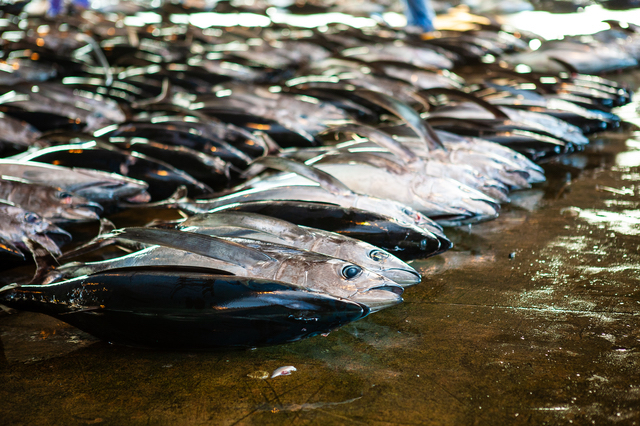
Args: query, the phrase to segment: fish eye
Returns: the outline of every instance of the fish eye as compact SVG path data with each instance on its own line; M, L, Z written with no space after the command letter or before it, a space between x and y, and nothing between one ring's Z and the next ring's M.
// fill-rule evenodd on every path
M68 192L61 191L56 193L56 197L60 199L64 199L67 198L72 197L72 194Z
M33 224L39 221L39 216L34 213L30 212L27 212L24 217L26 222L32 224Z
M420 218L416 211L406 208L405 208L401 211L415 221L420 220Z
M369 253L369 257L373 260L377 262L383 261L389 257L389 254L381 250L373 250Z
M56 193L56 197L64 204L68 204L72 203L73 199L73 195L70 193L62 191L63 192L58 192Z
M356 265L347 265L349 266L345 266L342 270L342 274L344 278L348 279L352 279L359 275L362 272L362 268Z

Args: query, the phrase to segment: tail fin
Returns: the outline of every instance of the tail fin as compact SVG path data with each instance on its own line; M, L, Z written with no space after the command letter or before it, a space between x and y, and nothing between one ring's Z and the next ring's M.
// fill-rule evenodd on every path
M16 283L12 284L6 285L0 288L0 316L5 314L8 315L17 312L16 310L2 304L2 303L5 298L4 296L11 291L16 288L20 286Z
M60 261L66 261L67 259L77 257L116 243L117 241L109 238L116 227L112 222L105 218L100 218L100 226L98 235L88 242L79 246L72 250L66 252L57 258Z

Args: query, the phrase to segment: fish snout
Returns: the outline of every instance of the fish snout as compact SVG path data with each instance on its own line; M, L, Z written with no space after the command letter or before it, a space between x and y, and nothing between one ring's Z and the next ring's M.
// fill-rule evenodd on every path
M103 208L99 203L87 200L79 204L74 207L78 209L83 209L90 210L97 214L99 214L103 213L104 209Z
M97 220L100 218L100 214L103 212L103 208L100 204L87 200L80 204L76 204L65 209L61 213L62 218L68 220Z
M52 224L52 225L48 226L43 233L44 234L57 241L68 242L72 240L72 235L68 232Z
M502 185L488 184L490 185L486 185L479 189L482 193L488 196L501 203L506 203L510 202L508 195L508 191L506 187Z
M148 203L151 199L151 197L149 193L145 190L142 191L134 195L129 196L125 198L126 201L133 204L141 204Z

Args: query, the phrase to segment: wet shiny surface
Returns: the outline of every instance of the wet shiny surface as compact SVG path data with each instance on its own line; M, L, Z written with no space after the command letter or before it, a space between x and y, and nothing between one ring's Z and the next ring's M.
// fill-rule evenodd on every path
M246 350L207 352L176 352L141 350L100 342L74 328L47 316L29 313L0 314L0 424L225 424L369 424L640 424L640 209L640 131L629 130L595 136L587 150L544 165L549 182L512 195L512 205L504 207L500 217L492 222L446 231L457 245L450 252L411 264L426 276L421 284L406 289L403 304L377 313L333 333L282 346ZM292 375L263 379L281 366L295 366ZM637 121L637 100L620 112L629 121ZM614 78L638 86L638 73L618 75Z

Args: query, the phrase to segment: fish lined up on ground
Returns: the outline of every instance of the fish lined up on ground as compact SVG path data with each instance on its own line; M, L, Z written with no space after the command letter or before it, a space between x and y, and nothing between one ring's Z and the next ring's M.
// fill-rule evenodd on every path
M239 276L274 280L292 285L305 290L320 292L361 303L376 311L401 302L402 287L391 280L351 262L318 253L301 250L288 246L251 239L236 237L225 239L209 235L215 233L208 228L188 227L182 230L143 228L126 228L112 232L112 238L128 240L151 245L151 247L117 258L96 262L66 264L54 269L47 278L47 282L67 278L93 274L114 269L154 266L213 269Z
M327 173L305 164L277 157L263 157L255 161L270 167L294 173L299 173L312 181L308 185L288 186L274 186L262 190L250 189L240 189L227 195L212 199L190 200L180 200L176 202L177 207L189 213L203 213L222 206L239 202L266 200L291 200L330 203L345 207L353 207L379 213L395 219L401 223L419 227L428 232L437 234L442 232L442 228L429 218L410 207L392 200L382 199L364 194L355 193L341 182ZM456 214L456 210L450 209L446 211Z
M227 212L217 212L191 216L179 224L179 228L190 231L224 237L236 237L252 239L292 246L296 248L318 253L349 261L386 277L402 285L412 285L420 282L421 276L417 271L393 255L377 247L359 240L335 233L313 228L298 226L284 220L253 213Z
M170 111L171 105L166 105L168 111L163 111L164 104L148 106L146 111L135 116L132 124L144 127L144 123L163 124L170 129L179 129L219 143L224 142L236 148L251 158L265 155L269 149L262 140L251 132L233 125L216 120L212 117L200 114L197 112L172 106L178 111ZM148 111L151 107L154 110Z
M508 190L507 186L496 180L483 175L467 164L448 162L420 156L408 147L403 145L384 131L363 125L348 126L332 129L332 132L352 134L369 139L342 143L332 148L328 146L325 153L314 159L313 157L307 158L311 162L360 162L387 169L390 173L402 174L404 168L420 174L431 176L448 177L475 189L502 203L508 202Z
M489 111L476 103L465 102L454 104L450 103L446 106L430 112L428 117L441 118L445 117L460 120L466 120L484 124L488 123L486 127L499 131L516 129L551 136L577 146L582 146L588 144L588 139L579 128L564 121L548 115L530 111L513 109L502 105L497 107L503 114L497 118L493 111Z
M314 136L332 125L337 125L351 122L351 117L342 110L328 103L321 102L314 98L283 93L277 85L272 92L266 87L226 84L218 88L214 95L202 96L191 103L190 108L196 111L224 119L226 115L237 113L274 121L283 127L305 139L309 144L314 145L318 144ZM254 126L249 119L243 126L250 129L261 130L269 134L270 130L269 125L262 126L257 122Z
M547 97L531 90L518 89L511 86L486 83L489 88L482 91L482 93L476 92L493 105L504 106L514 109L521 109L535 111L558 118L580 128L586 135L603 130L616 128L620 126L620 117L612 113L585 108L563 99Z
M11 210L19 218L0 242L0 251L23 258L28 249L37 260L36 282L53 282L40 287L12 286L0 290L0 303L52 314L109 341L199 348L280 343L319 333L401 302L403 287L420 281L417 272L387 252L404 258L433 256L452 248L440 225L455 226L493 218L512 192L544 181L544 171L529 159L543 159L582 148L587 141L583 133L617 126L610 108L630 102L630 90L603 79L577 74L573 54L551 60L568 70L554 75L522 74L504 66L503 58L528 50L534 35L509 33L494 20L470 16L466 31L456 27L426 37L388 27L358 29L339 24L311 30L289 26L204 28L165 21L136 28L108 16L80 14L64 18L5 19L0 25L4 40L0 80L11 82L0 91L0 111L13 121L2 143L11 150L26 151L0 163L0 174L6 175L7 198L17 203L44 183L56 182L46 197L59 197L62 205L77 208L75 194L88 197L83 207L95 210L75 216L48 198L48 213L58 221L97 217L99 201L109 209L132 209L113 221L138 221L158 212L157 224L168 206L191 216L172 229L169 224L118 230L105 226L96 239L60 256L59 244L70 237L52 227L28 228L42 221L30 199L26 211ZM600 46L627 46L633 55L635 26L624 31L622 24L578 49L597 53ZM106 260L57 264L108 242L134 252ZM165 4L161 14L189 13L183 5ZM579 39L545 44L585 44ZM9 86L20 80L50 81ZM44 262L52 263L43 279ZM374 246L346 238L356 236ZM89 253L103 259L104 251ZM266 10L266 2L252 6ZM36 159L58 165L36 164ZM343 235L310 229L306 225Z
M191 149L209 156L214 156L241 168L245 167L251 162L252 157L223 139L207 137L189 125L179 126L174 123L152 122L132 122L116 126L109 126L95 132L94 136L112 138L116 137L143 138L166 145Z
M58 83L47 83L45 84L17 85L1 91L0 104L4 113L25 121L41 131L51 130L61 128L92 130L96 130L114 122L124 121L124 114L115 102L97 95L76 91L65 87Z
M120 137L113 137L108 139L110 143L126 151L137 152L152 158L157 159L171 165L177 169L182 170L187 169L192 177L213 189L220 191L226 187L231 178L231 165L219 157L215 157L184 146L175 146L159 143L148 139L136 137L132 138Z
M505 185L511 190L530 188L532 184L544 182L545 178L542 168L523 155L503 145L477 137L463 136L446 131L435 129L434 132L445 149L430 149L407 128L395 127L389 131L396 135L397 140L411 149L419 156L428 160L435 160L457 164L468 164L475 170L491 179L495 179Z

